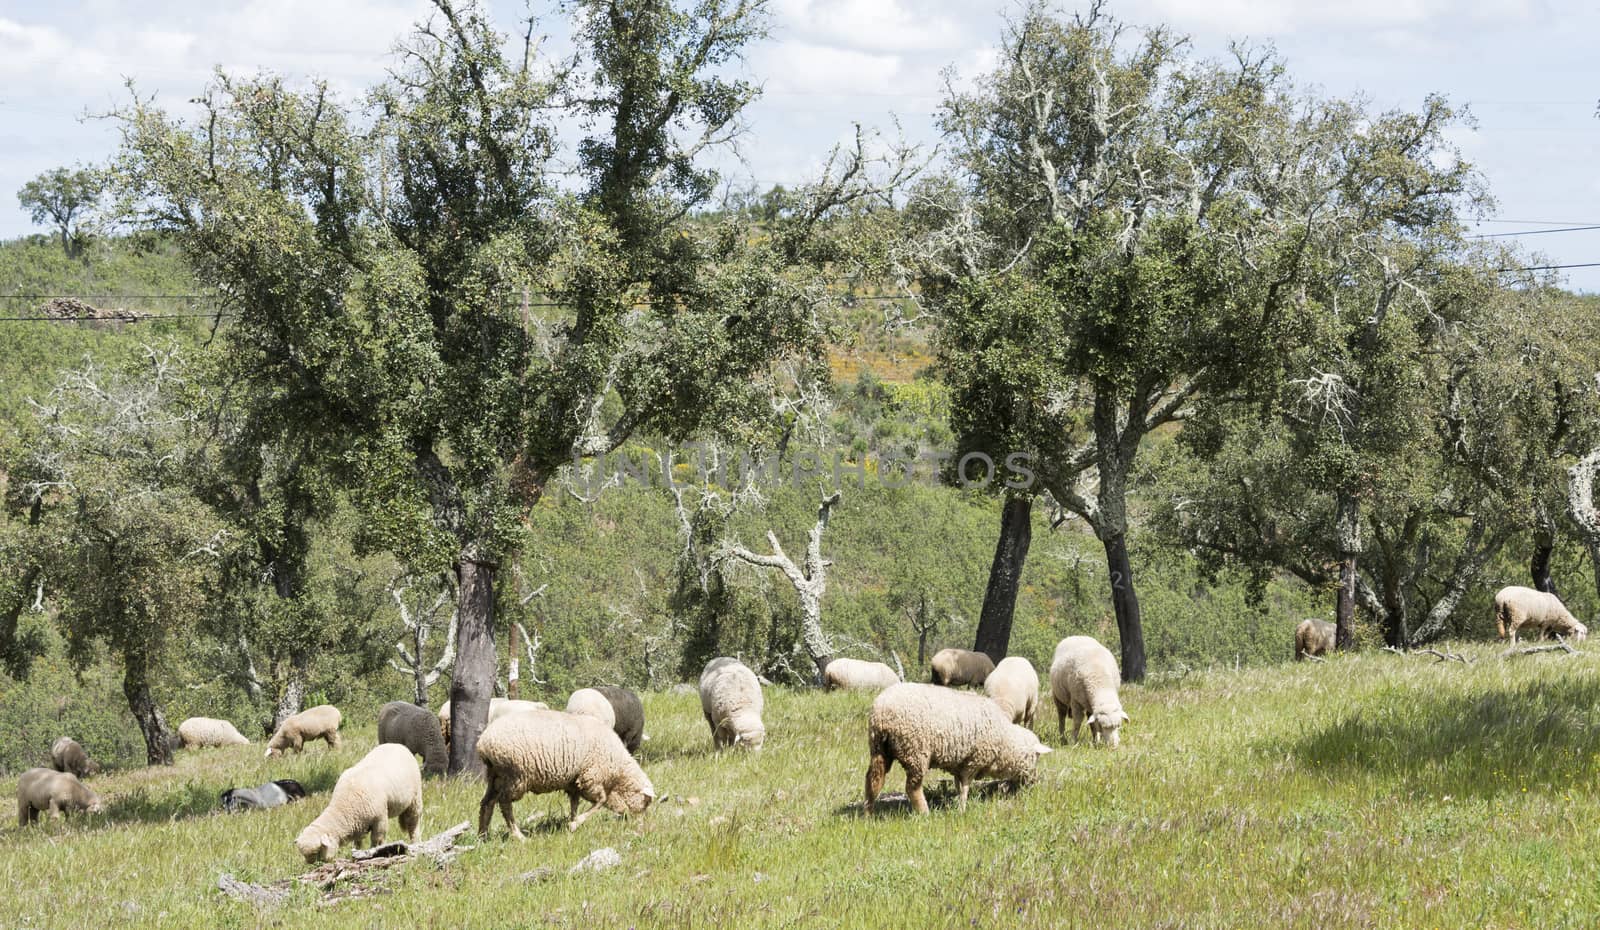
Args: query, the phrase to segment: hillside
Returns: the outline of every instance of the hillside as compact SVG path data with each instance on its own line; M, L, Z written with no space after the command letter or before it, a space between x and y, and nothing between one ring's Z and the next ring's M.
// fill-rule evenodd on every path
M758 754L714 755L693 693L647 695L649 740L640 758L664 799L632 823L599 813L573 836L559 826L567 802L558 794L518 803L518 817L544 822L523 846L506 840L502 828L446 868L415 865L393 872L378 897L323 908L306 888L280 909L257 912L216 892L219 872L262 883L301 873L292 838L321 808L336 773L371 747L373 707L346 707L349 737L336 755L318 746L288 761L264 762L257 746L183 753L177 766L104 777L95 785L110 802L108 815L9 834L0 855L0 873L22 892L0 899L0 926L248 926L309 928L363 926L802 926L1441 927L1592 927L1600 920L1594 754L1600 747L1600 672L1592 655L1499 657L1488 649L1454 646L1476 660L1470 666L1378 653L1313 664L1191 674L1123 690L1131 721L1117 752L1071 745L1043 758L1041 781L1015 797L976 797L964 814L943 803L924 821L897 809L869 821L859 814L867 696L769 689L767 746ZM218 791L275 777L297 777L316 793L300 806L246 815L211 814ZM475 782L427 782L424 835L476 816ZM604 845L620 851L623 865L607 874L567 876L569 866ZM1052 710L1038 727L1056 745ZM900 792L904 776L895 768L887 789Z

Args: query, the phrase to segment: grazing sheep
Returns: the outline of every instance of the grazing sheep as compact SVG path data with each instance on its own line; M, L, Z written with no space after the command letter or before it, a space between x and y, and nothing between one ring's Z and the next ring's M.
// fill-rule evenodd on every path
M1322 656L1334 650L1336 639L1336 627L1334 623L1316 619L1305 619L1298 624L1295 631L1295 642L1294 657L1295 661L1301 661L1308 656Z
M1012 656L1002 660L988 676L983 684L985 692L1012 720L1032 730L1039 700L1039 675L1027 658Z
M826 690L867 690L878 691L900 682L900 676L885 663L846 658L835 658L828 663L823 672L823 683Z
M178 727L179 746L183 748L212 747L235 745L248 745L250 741L241 734L230 721L211 718L192 717L184 720Z
M601 721L609 728L615 728L615 713L610 701L596 689L582 688L572 693L566 706L566 712L588 716Z
M389 817L397 816L410 842L416 840L422 812L421 775L416 761L408 747L396 744L382 744L374 748L358 763L344 771L337 780L327 807L296 837L295 846L308 863L335 858L344 842L358 842L363 835L370 834L371 845L375 847L384 843Z
M486 790L480 802L478 833L486 838L495 805L499 806L510 836L520 841L524 838L511 811L513 803L525 795L564 791L570 800L568 829L574 831L601 806L623 815L644 813L656 795L652 783L610 727L590 716L546 710L505 716L487 726L479 738L477 752L485 767ZM579 798L591 801L590 809L578 815Z
M496 698L491 698L489 711L485 724L491 722L504 714L532 710L546 710L549 706L542 702ZM448 746L450 737L451 702L447 700L439 709L438 716L443 737Z
M984 653L952 648L946 648L935 654L931 661L931 679L934 684L951 687L964 686L982 686L988 675L995 667L994 662Z
M869 744L871 759L866 775L865 808L870 815L891 766L898 760L906 772L906 793L917 813L927 813L929 807L921 787L929 767L952 773L957 781L960 807L964 810L972 780L981 777L998 778L1019 786L1033 779L1039 756L1051 752L1032 731L1011 722L1003 711L990 699L929 684L901 683L884 690L873 702L869 717Z
M613 729L630 753L636 753L643 740L647 738L644 734L645 718L642 703L638 695L628 689L614 686L598 686L593 689L606 698L611 705L614 718Z
M1582 642L1587 637L1587 627L1569 612L1556 595L1521 586L1508 586L1498 592L1494 601L1499 638L1505 639L1508 635L1512 643L1517 643L1519 629L1525 626L1539 629L1541 639L1550 633Z
M288 717L282 722L269 741L265 756L270 758L292 748L295 752L301 752L305 742L324 738L331 749L337 749L342 744L339 729L342 717L340 711L332 705L319 705Z
M222 808L230 813L254 809L268 809L277 807L306 797L306 791L299 782L291 779L283 779L268 782L255 788L231 788L221 792L219 798Z
M100 772L100 766L91 760L82 746L70 737L62 736L55 741L51 750L52 767L58 772L69 772L81 779Z
M378 744L391 743L405 746L415 754L423 757L423 776L436 776L445 774L448 760L446 747L437 718L429 711L404 701L395 701L384 704L378 715Z
M1057 645L1050 671L1051 692L1058 712L1058 737L1064 741L1064 722L1069 713L1074 721L1073 739L1077 741L1085 716L1095 739L1115 749L1119 744L1119 728L1130 719L1122 708L1118 695L1120 672L1115 659L1107 649L1090 636L1072 636L1064 639Z
M761 718L764 702L760 682L754 673L739 660L727 657L720 657L710 661L703 672L699 688L704 716L711 729L716 749L735 744L759 750L763 744L766 731Z
M19 828L35 823L40 814L47 811L54 820L63 814L81 810L93 814L102 813L103 806L97 794L81 782L75 774L40 767L29 769L20 776L17 789L18 819Z

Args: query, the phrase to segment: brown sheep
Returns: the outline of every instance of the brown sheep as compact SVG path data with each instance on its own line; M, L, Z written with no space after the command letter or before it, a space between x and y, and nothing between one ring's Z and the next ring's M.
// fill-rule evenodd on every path
M1295 661L1301 661L1307 656L1322 656L1334 650L1336 638L1336 625L1330 622L1316 619L1306 619L1296 626L1294 654Z
M946 648L937 653L930 662L932 683L949 687L966 686L981 687L995 666L993 660L984 653L952 648Z

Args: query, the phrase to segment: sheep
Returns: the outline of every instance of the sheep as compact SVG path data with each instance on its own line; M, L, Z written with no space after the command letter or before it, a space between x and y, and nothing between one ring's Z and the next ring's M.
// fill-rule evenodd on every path
M865 782L865 811L871 815L888 771L897 760L906 771L906 792L915 812L928 813L928 805L921 786L930 766L955 775L960 807L964 810L972 780L981 777L999 778L1017 786L1033 780L1039 757L1052 751L1030 730L1016 724L990 699L929 684L901 683L888 688L874 699L869 716L870 761Z
M1012 723L1019 723L1031 730L1034 724L1039 698L1039 675L1027 658L1012 656L1002 660L988 676L984 683L985 694L1010 716Z
M80 811L95 814L103 812L103 805L97 794L81 782L75 774L39 767L28 770L20 776L17 789L18 825L23 828L37 821L39 814L48 811L53 820L65 813Z
M52 768L60 772L69 772L81 779L100 772L100 766L91 760L82 746L70 737L62 736L55 741L51 749Z
M946 648L935 654L931 661L931 680L934 684L952 687L963 686L981 686L995 666L993 660L984 653L952 648Z
M699 686L703 713L712 732L715 748L737 745L759 750L763 744L766 730L761 718L764 702L759 680L747 666L733 658L719 657L708 663L702 675Z
M417 763L409 748L398 744L380 744L339 776L327 806L321 814L302 830L295 840L295 847L308 863L335 858L344 842L356 843L368 833L374 848L384 842L389 818L396 815L410 842L416 840L422 814L421 774Z
M846 658L835 658L828 662L823 673L823 683L826 690L867 690L878 691L900 682L900 676L885 663Z
M277 807L306 797L306 791L299 782L291 779L283 779L268 782L255 788L230 788L220 793L219 798L221 808L230 813L254 809L268 809Z
M1296 626L1295 637L1294 661L1302 661L1308 656L1322 656L1333 650L1336 640L1336 625L1330 622L1316 619L1304 619Z
M423 757L423 776L439 776L445 774L448 760L446 747L437 718L429 711L404 701L395 701L384 704L378 715L378 744L391 743L405 746L415 754Z
M1073 739L1077 742L1085 716L1095 739L1111 748L1119 746L1119 728L1130 719L1121 707L1117 689L1120 685L1120 674L1115 658L1102 644L1087 636L1072 636L1061 640L1056 649L1050 670L1051 691L1058 713L1058 738L1064 741L1064 722L1069 713L1074 721Z
M1507 586L1497 593L1494 602L1499 637L1504 640L1508 635L1512 643L1517 643L1520 627L1527 626L1539 629L1541 639L1550 633L1582 642L1587 637L1587 627L1569 612L1556 595L1521 586Z
M609 728L615 728L615 712L611 704L602 693L592 688L582 688L572 693L566 706L566 712L588 716L601 721Z
M644 734L645 719L643 705L638 695L628 689L614 686L597 686L594 690L600 693L611 704L614 720L613 729L630 753L636 753L642 741L649 738Z
M192 717L184 720L178 727L179 746L183 748L212 747L235 745L247 745L251 742L239 732L230 721L201 717Z
M300 753L306 740L325 739L330 749L338 749L341 744L339 729L342 717L338 709L331 705L319 705L288 717L279 726L270 739L264 756L271 758L291 748Z
M491 698L489 711L485 724L492 721L505 713L519 712L527 710L546 710L549 706L542 702L496 698ZM451 703L448 699L439 709L438 714L442 734L447 746L450 740Z
M655 798L654 786L615 733L601 721L583 715L544 710L505 716L488 725L478 739L477 752L485 767L486 790L480 802L478 834L486 839L495 806L499 806L510 836L519 841L525 839L512 814L512 804L525 795L564 791L570 800L568 829L573 832L602 805L623 816L643 813ZM580 816L578 810L580 798L591 802L591 807Z

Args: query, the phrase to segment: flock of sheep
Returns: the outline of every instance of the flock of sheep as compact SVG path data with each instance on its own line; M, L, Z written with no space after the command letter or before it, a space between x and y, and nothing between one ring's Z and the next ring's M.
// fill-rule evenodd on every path
M932 684L905 683L885 664L837 658L823 670L827 688L880 691L868 714L870 759L866 777L865 808L871 814L889 769L898 761L906 772L906 795L916 812L929 811L921 786L930 767L953 774L963 808L974 778L994 778L1017 787L1033 779L1039 757L1051 751L1032 731L1039 702L1040 678L1029 660L1012 656L996 665L983 653L946 648L931 660ZM486 837L497 806L512 838L524 839L511 809L526 794L565 792L571 803L567 827L574 831L601 806L625 816L643 813L657 796L653 785L634 757L646 737L643 706L636 694L623 688L601 687L576 690L562 712L540 702L493 699L476 751L486 770L477 830ZM422 814L422 778L445 774L450 720L449 701L437 713L400 701L385 704L378 713L378 746L339 775L325 809L297 835L294 846L308 863L335 858L344 843L382 845L391 819L415 842ZM1058 734L1064 741L1066 719L1071 716L1075 741L1086 721L1096 741L1115 748L1120 727L1129 719L1117 698L1121 675L1110 651L1089 636L1071 636L1059 642L1049 672L1049 688L1058 713ZM707 663L698 685L702 708L716 748L761 749L766 737L761 679L738 659L723 657ZM52 747L52 768L34 768L23 774L18 785L19 826L31 825L41 813L101 812L103 802L82 780L99 771L78 742L63 736ZM319 739L337 749L343 715L332 705L319 705L287 718L268 739L269 759ZM296 780L280 779L252 788L231 788L221 794L221 807L229 812L281 806L307 796ZM248 744L248 740L227 720L188 718L178 728L179 744L186 748ZM956 690L961 686L983 687L983 695Z
M826 665L822 678L826 688L879 691L867 719L870 757L865 780L865 810L872 813L889 770L897 761L905 771L907 800L918 813L929 811L922 785L930 768L951 773L963 808L973 780L988 777L1017 787L1034 779L1039 757L1052 751L1033 732L1040 698L1040 677L1029 660L1013 655L996 664L984 653L945 648L931 659L931 684L906 683L884 663L838 657ZM523 839L511 806L526 795L565 791L571 803L567 826L574 831L601 806L625 816L644 812L656 797L653 785L634 757L646 737L643 706L636 694L623 688L597 687L574 691L564 711L553 711L543 702L493 699L477 747L487 785L479 807L478 833L486 836L497 806L512 838ZM295 838L296 849L310 862L333 858L344 843L383 843L390 817L415 841L422 811L422 777L445 774L451 715L448 700L435 714L407 702L386 703L378 713L378 746L339 776L326 808ZM1090 636L1070 636L1056 646L1048 677L1061 742L1070 716L1075 742L1086 722L1094 741L1115 748L1128 717L1119 700L1120 673L1113 654ZM761 680L738 659L723 657L707 663L698 685L702 708L716 748L761 749L766 737ZM80 744L64 735L51 746L52 768L30 768L18 782L18 825L31 825L40 815L104 809L99 796L82 782L99 770ZM1525 628L1582 641L1588 630L1552 595L1513 585L1496 594L1495 613L1500 636L1514 641ZM319 739L338 748L342 713L328 704L288 717L270 737L265 755L271 758ZM307 795L300 783L284 778L252 788L234 788L222 793L221 808L232 811L281 806ZM188 718L177 729L181 747L246 745L249 741L227 720ZM1322 654L1334 647L1334 624L1305 619L1295 631L1295 659ZM983 695L958 690L961 686L982 687Z

